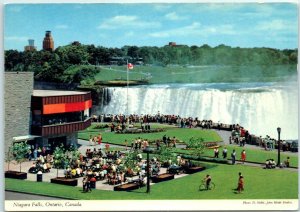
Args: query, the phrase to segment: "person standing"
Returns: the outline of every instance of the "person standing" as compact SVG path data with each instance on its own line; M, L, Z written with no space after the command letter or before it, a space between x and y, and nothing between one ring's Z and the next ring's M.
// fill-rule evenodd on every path
M125 146L125 150L127 150L128 143L126 138L124 142Z
M228 158L227 157L227 148L225 146L222 152L223 158L224 159Z
M98 145L101 145L102 141L102 136L101 132L98 136Z
M91 134L89 140L89 145L91 146L93 142L93 138Z
M214 149L214 156L215 158L219 158L219 151L217 147Z
M82 181L83 188L83 192L87 192L87 177L84 177Z
M33 152L34 160L38 160L37 159L38 152L36 148L35 148Z
M241 153L241 158L243 165L246 159L246 153L244 149Z
M236 157L236 153L234 149L232 153L231 152L232 165L236 164L235 163Z

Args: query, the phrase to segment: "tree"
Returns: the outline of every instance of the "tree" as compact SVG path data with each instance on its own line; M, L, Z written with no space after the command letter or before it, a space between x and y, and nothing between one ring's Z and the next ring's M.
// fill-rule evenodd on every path
M175 157L176 157L174 153L173 153L171 148L166 146L160 146L162 147L158 150L157 154L158 154L159 161L162 163L165 163L169 161L169 160L174 161L175 161Z
M202 138L196 138L192 137L187 143L186 141L186 147L192 149L192 155L199 157L204 151L205 147L204 143L204 139Z
M138 151L134 150L130 150L132 151L129 151L124 160L124 166L127 168L133 169L137 166L138 162L137 155L138 155Z
M67 155L64 153L66 152L64 148L63 149L63 145L56 147L53 154L54 158L54 163L55 167L57 170L57 178L58 176L58 169L64 169L70 164L68 164Z
M20 173L21 171L21 167L22 161L23 163L26 159L26 155L29 153L28 144L27 146L27 141L23 142L18 142L13 144L12 147L12 157L19 165L20 163Z

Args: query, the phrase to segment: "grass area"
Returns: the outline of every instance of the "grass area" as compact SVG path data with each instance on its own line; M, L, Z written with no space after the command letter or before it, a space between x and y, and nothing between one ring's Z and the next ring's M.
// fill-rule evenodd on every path
M288 65L268 67L264 66L212 66L214 65L206 66L181 66L170 66L166 67L158 66L135 66L133 70L130 70L129 75L129 80L139 80L147 78L147 73L151 73L151 78L149 79L149 83L161 84L162 83L199 83L222 82L248 82L259 81L263 82L276 81L283 81L287 78L291 78L291 73L295 74L297 73L297 69L295 65ZM110 80L119 79L126 80L126 65L122 66L101 66L101 70L95 77L96 80L106 81Z
M35 182L11 179L5 179L5 189L16 191L55 196L67 198L86 200L159 200L194 199L202 200L203 199L298 199L298 172L279 169L267 170L257 167L253 167L241 165L218 165L213 168L207 169L201 172L177 179L156 184L151 187L151 194L145 194L146 187L130 192L118 192L99 190L94 190L90 193L82 193L82 189L78 187L73 187L47 183ZM206 174L212 175L212 180L216 185L215 190L205 191L198 191L199 184ZM245 191L241 194L236 194L233 189L237 187L238 172L242 172L245 179Z
M171 137L175 136L178 140L186 141L192 137L203 137L207 141L220 141L222 140L219 136L215 131L194 129L189 129L185 128L183 129L175 127L171 125L152 124L151 127L154 128L164 128L168 131L157 133L128 134L117 134L109 132L105 132L105 129L93 129L98 124L94 123L90 127L85 130L78 133L78 137L87 141L90 135L97 135L101 132L103 137L103 141L113 144L121 145L125 145L124 142L126 138L129 146L131 140L139 137L144 138L150 140L161 139L165 134ZM278 154L276 150L272 151L266 151L263 149L256 149L246 148L246 159L247 161L263 163L268 159L272 158L277 162L277 154ZM291 167L292 166L298 167L298 154L292 155L287 153L281 152L281 161L283 162L289 155ZM230 155L233 149L235 149L237 153L237 159L240 159L240 154L244 147L240 147L236 145L227 145L228 153L228 158L230 158ZM205 149L204 156L214 156L213 149ZM176 149L176 153L189 154L189 150ZM219 148L219 156L222 157L222 153L223 147Z
M127 140L129 145L132 140L133 140L139 137L150 140L162 139L163 135L169 136L172 138L174 136L178 139L183 142L188 140L192 137L201 137L206 141L220 141L222 140L219 135L215 132L214 131L206 130L193 129L183 128L184 129L173 127L167 126L166 128L167 130L163 132L153 133L128 134L118 134L110 132L105 132L105 129L93 129L93 126L92 126L83 131L78 132L78 138L82 139L87 140L89 139L90 135L94 136L99 134L100 133L102 134L103 142L107 142L109 143L121 145L125 145L124 141ZM163 126L158 124L153 126L154 128L161 127Z

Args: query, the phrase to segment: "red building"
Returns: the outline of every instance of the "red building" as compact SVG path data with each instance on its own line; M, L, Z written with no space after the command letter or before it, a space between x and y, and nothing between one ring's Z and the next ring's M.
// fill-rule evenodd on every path
M46 31L46 32L43 42L43 50L52 51L54 50L54 41L51 34L51 31Z
M31 135L41 136L36 140L38 146L47 146L52 149L61 144L66 145L77 144L77 131L83 130L91 125L90 112L92 105L91 93L89 92L66 91L46 90L34 90L31 101Z

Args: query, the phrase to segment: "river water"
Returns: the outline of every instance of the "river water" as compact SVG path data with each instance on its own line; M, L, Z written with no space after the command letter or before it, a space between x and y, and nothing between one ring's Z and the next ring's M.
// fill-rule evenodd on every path
M213 83L191 84L163 84L129 87L128 92L128 112L127 109L127 87L114 87L108 88L104 94L102 104L93 108L93 112L99 114L117 114L121 113L138 114L155 114L159 111L162 114L170 114L179 115L183 117L197 117L201 120L206 119L228 124L239 124L243 126L253 134L260 136L269 135L274 138L277 138L277 127L282 127L281 136L284 139L298 139L298 88L296 82L282 83L278 83L270 82L266 83L262 82L252 83Z

